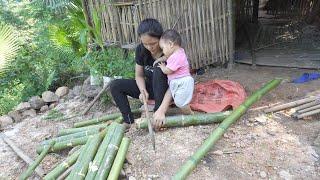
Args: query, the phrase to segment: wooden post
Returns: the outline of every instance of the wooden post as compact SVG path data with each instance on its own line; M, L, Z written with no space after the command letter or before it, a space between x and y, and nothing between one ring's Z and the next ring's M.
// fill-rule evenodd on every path
M234 19L235 3L233 3L233 1L228 0L227 3L228 12L229 16L228 21L229 30L228 33L229 51L229 59L228 68L230 71L233 67L234 63L234 58L235 40L235 34L236 24Z

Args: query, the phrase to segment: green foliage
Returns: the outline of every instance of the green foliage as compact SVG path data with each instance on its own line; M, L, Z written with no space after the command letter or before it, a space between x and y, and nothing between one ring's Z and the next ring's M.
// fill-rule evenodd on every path
M130 78L134 77L134 63L132 55L129 58L125 59L123 57L123 53L121 49L119 48L109 47L104 50L91 52L87 54L84 58L85 62L88 66L88 67L91 71L92 72L97 72L98 75L103 76L107 76L111 77L116 76L121 76L125 78Z
M0 74L6 67L7 63L9 63L9 60L12 60L16 54L19 48L19 46L16 40L17 37L13 34L13 30L7 25L3 24L0 23Z
M53 120L58 118L62 118L64 115L64 114L57 110L53 109L49 111L47 115L47 116L44 117L43 120Z

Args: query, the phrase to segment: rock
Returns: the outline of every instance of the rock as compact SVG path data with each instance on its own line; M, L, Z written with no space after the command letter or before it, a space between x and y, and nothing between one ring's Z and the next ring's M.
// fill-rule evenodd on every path
M128 180L136 180L136 178L132 176L129 176Z
M12 111L8 113L8 117L9 116L13 119L15 123L21 122L22 118L23 120L21 113L20 115L19 111Z
M263 124L265 124L267 121L267 117L263 115L261 115L257 117L256 116L255 120L260 123Z
M35 117L37 115L35 110L33 109L32 109L22 112L22 116L25 117Z
M280 177L281 178L285 180L291 180L292 179L292 175L288 172L284 170L282 170L278 173Z
M16 108L16 112L17 111L21 112L27 110L31 108L31 106L29 102L24 102L20 103Z
M267 177L267 173L263 171L260 172L260 177L262 178L266 178Z
M57 105L57 103L53 103L49 105L49 109L52 109L56 107Z
M223 151L219 150L215 151L214 150L213 154L218 155L223 155L224 154Z
M31 108L38 110L39 109L43 106L45 105L45 103L43 99L38 96L34 96L30 98L28 102L30 103Z
M0 128L6 127L7 126L13 124L14 121L13 120L10 116L6 115L2 116L0 116Z
M60 98L68 94L69 92L69 88L65 86L61 87L60 87L56 90L55 94Z
M49 110L49 106L47 105L45 105L41 107L40 112L47 112L45 111Z
M60 99L59 98L57 95L50 91L46 91L42 93L42 99L45 100L43 101L47 103L56 102Z

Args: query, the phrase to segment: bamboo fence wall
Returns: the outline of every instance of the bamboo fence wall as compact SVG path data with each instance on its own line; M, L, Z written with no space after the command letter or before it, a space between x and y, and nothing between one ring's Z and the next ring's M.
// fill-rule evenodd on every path
M117 2L108 0L87 0L87 8L90 15L94 9L100 14L102 26L102 36L104 41L108 43L116 43L122 45L135 44L139 43L139 39L137 33L138 24L145 18L153 18L157 19L161 22L165 29L172 28L176 29L181 34L183 41L183 45L186 50L192 68L199 68L211 64L219 63L222 64L226 63L232 58L234 42L233 33L232 6L232 1L227 0L148 0L126 1Z

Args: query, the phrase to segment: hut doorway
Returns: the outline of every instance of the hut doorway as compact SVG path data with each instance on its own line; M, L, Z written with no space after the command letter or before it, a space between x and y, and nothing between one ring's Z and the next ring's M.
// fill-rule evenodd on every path
M236 25L235 62L257 65L305 68L316 69L320 69L320 0L236 0Z

